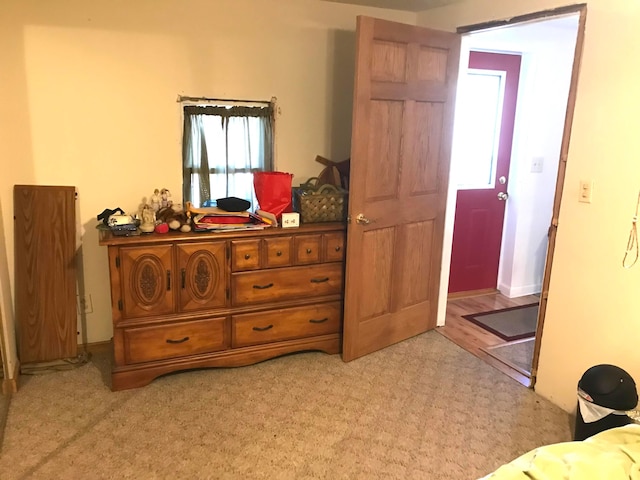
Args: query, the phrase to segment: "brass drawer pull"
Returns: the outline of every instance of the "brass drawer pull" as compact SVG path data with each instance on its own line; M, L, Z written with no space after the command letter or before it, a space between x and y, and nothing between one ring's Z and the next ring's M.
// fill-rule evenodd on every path
M323 278L313 278L309 281L312 283L323 283L329 281L329 277L325 277Z
M308 248L307 247L306 252L307 254L311 254L312 253L312 249Z
M266 331L272 328L273 328L273 324L271 324L265 327L253 327L253 330L256 331L263 332L261 331Z
M275 285L272 283L268 283L270 284L262 285L253 285L253 288L256 289L267 289L272 287Z
M324 317L326 318L318 319L310 319L309 321L310 323L319 324L323 323L327 321L328 321L328 317Z
M189 340L189 337L187 336L179 340L168 339L167 338L166 343L173 344L178 344L183 343Z
M277 251L276 254L278 256L282 256L282 251Z
M246 260L250 259L251 255L249 254L245 254L244 257Z
M336 246L335 249L336 252L339 252L341 250L341 246Z

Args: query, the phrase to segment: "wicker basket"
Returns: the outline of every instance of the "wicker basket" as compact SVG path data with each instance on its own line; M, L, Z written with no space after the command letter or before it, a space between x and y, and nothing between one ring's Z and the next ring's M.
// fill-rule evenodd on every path
M320 186L317 185L318 179L314 177L294 190L294 209L300 213L302 223L335 222L341 222L345 221L347 214L347 204L348 192L342 188L328 184Z

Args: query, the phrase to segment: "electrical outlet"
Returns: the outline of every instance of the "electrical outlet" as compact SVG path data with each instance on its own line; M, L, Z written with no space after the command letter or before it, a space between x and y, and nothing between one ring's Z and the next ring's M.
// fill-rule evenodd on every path
M591 203L592 199L593 187L593 180L580 180L579 197L579 202L586 203Z
M77 295L77 311L78 315L83 314L88 314L93 312L93 310L91 294L83 296Z

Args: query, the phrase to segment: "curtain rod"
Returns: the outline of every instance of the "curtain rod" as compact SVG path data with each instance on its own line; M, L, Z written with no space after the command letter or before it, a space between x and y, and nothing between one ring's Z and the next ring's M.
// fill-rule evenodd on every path
M221 99L202 97L194 97L184 96L178 95L177 102L192 101L222 102L228 102L249 103L270 105L276 101L276 97L272 97L271 101L257 100L230 99Z

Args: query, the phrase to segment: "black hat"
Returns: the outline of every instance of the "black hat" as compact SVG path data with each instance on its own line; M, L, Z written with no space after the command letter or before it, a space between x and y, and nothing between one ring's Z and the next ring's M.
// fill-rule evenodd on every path
M222 198L216 200L218 208L226 211L233 212L239 212L247 210L250 208L251 204L249 201L235 197L228 197Z
M592 398L596 405L618 410L632 410L637 406L638 396L635 383L632 377L623 369L614 365L606 364L601 364L589 368L583 375L578 383L578 387Z

